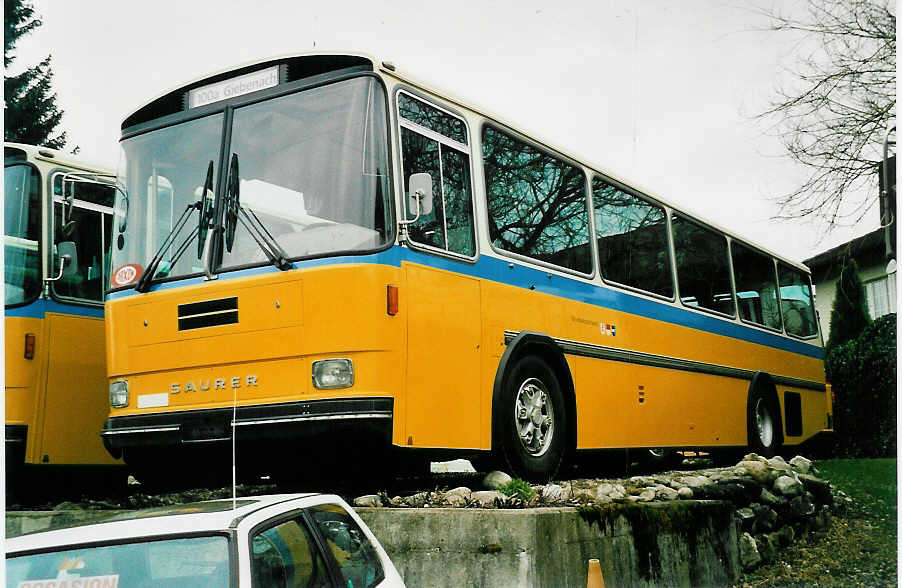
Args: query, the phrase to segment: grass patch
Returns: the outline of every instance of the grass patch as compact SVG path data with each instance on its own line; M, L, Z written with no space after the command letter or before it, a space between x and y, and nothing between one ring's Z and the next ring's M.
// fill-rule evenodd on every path
M743 575L737 586L897 586L897 484L895 459L840 459L817 461L815 466L820 476L851 497L853 502L844 508L837 505L832 525L827 531L803 538L779 554L774 562Z

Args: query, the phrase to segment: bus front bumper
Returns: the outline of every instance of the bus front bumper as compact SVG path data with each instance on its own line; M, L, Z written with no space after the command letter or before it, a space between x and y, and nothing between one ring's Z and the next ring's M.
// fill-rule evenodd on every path
M185 444L231 442L233 429L238 441L251 441L271 439L306 439L333 432L338 426L383 431L390 437L392 428L393 402L392 397L360 397L220 408L110 417L104 423L101 437L108 452L115 457L121 456L124 449L136 447L148 447L173 446Z

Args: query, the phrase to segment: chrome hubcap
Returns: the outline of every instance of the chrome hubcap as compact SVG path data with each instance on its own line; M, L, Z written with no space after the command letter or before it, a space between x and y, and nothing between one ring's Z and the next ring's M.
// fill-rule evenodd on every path
M764 399L758 399L755 408L755 416L759 440L763 447L770 448L774 438L774 426L772 417Z
M546 453L551 444L554 432L553 405L549 394L543 383L535 378L530 378L522 383L518 390L515 401L514 414L515 422L519 438L522 445L531 456L539 457Z

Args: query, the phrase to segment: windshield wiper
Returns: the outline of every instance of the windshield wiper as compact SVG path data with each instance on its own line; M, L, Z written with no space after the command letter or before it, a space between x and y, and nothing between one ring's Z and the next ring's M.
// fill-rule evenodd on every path
M195 236L199 236L205 216L204 205L207 199L208 186L212 186L212 175L213 161L211 160L208 165L206 177L201 193L200 200L188 204L143 273L135 286L135 290L142 293L149 291L150 285L166 251L174 244L175 240L187 222L193 210L201 211L198 225L178 248L170 265L175 263Z
M239 173L238 154L233 152L230 164L229 178L227 184L226 207L224 222L225 244L227 251L231 252L235 234L235 229L239 220L273 265L283 271L291 269L292 265L285 252L252 210L246 209L240 205Z

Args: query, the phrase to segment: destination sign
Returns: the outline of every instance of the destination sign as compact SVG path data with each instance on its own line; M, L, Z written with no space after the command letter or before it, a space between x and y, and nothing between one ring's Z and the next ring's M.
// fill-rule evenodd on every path
M188 92L188 102L189 108L195 108L230 98L277 86L279 81L279 66L277 65L254 72L194 89Z

